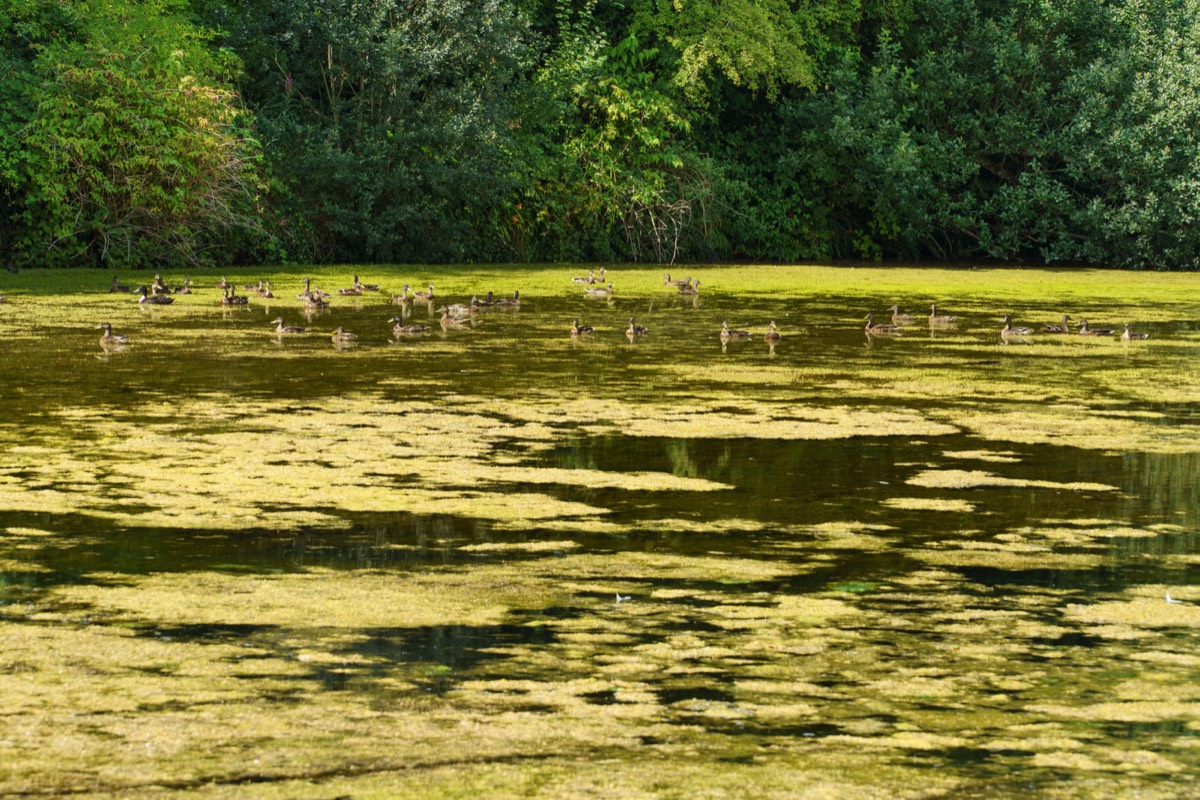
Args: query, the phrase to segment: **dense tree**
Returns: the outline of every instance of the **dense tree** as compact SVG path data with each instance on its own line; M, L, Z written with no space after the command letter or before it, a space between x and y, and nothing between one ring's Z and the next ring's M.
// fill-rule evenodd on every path
M934 258L1200 268L1200 0L670 0L449 0L439 3L373 0L1 0L0 242L31 263L199 263L216 259L382 261Z
M745 209L731 238L751 254L773 258L890 256L1102 264L1135 267L1195 267L1200 265L1200 233L1194 227L1200 196L1193 191L1200 162L1200 86L1197 82L1197 3L1147 4L1077 0L1071 3L927 0L923 24L906 29L902 44L883 28L874 40L829 72L823 91L786 97L775 107L740 116L749 121L728 124L721 138L730 148L723 159L743 181Z
M23 262L32 264L107 263L124 266L178 262L193 264L243 255L257 230L257 145L246 133L244 112L227 84L239 68L233 56L210 47L205 34L184 16L182 4L166 0L131 3L101 0L72 4L38 0L5 0L0 18L6 39L5 70L8 96L0 139L9 245Z
M225 42L242 54L248 64L244 90L256 105L260 135L267 147L271 171L283 190L276 208L283 223L280 229L294 258L389 261L478 259L499 256L492 221L509 207L525 166L518 152L522 135L514 108L520 89L515 80L529 59L527 27L510 6L495 0L451 0L435 3L365 2L358 0L233 0L203 3L204 17L225 31Z

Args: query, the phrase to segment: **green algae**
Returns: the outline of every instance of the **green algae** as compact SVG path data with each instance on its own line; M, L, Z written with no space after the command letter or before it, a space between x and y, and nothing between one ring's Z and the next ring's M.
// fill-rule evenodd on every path
M387 294L343 302L306 322L314 332L276 343L269 319L304 320L295 292L300 270L268 275L281 299L225 314L215 303L215 272L191 275L197 293L152 311L106 292L108 274L36 272L4 277L1 325L15 357L0 429L12 443L0 463L0 700L7 710L0 792L80 796L394 797L416 796L705 797L1181 796L1197 766L1195 531L1196 276L1086 273L692 266L708 290L699 304L679 304L653 269L612 269L619 291L612 304L585 302L561 267L496 270L362 266L304 270L329 290L353 273L389 289L432 282L449 297L521 290L519 313L482 312L472 329L395 342ZM1065 313L1101 321L1133 319L1153 333L1146 343L1033 336L1028 347L998 341L997 308L1033 325ZM892 341L865 339L860 319L895 302L919 313L932 298L964 318L952 331L912 325ZM756 340L722 349L715 335L722 319L754 331L776 318L786 338L772 351ZM132 340L127 352L101 353L95 327L101 315ZM574 315L598 327L593 342L571 343L563 333ZM326 333L339 323L361 335L353 351L334 350ZM632 344L621 333L632 313L652 331Z
M909 485L931 488L942 488L965 489L990 487L1035 488L1098 492L1115 491L1118 487L1099 483L1077 482L1066 483L1053 481L1009 478L978 470L927 470L917 474L908 480Z

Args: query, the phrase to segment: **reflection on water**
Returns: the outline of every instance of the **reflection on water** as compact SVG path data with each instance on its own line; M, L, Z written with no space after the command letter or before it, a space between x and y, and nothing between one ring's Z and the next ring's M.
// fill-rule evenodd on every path
M201 770L184 754L163 756L163 769L187 777L235 774L239 750L268 719L286 726L351 715L365 741L279 743L279 759L312 759L336 774L350 762L408 765L388 743L402 727L432 761L462 738L445 732L487 721L462 764L536 755L546 736L574 743L563 763L583 765L601 756L639 764L649 746L667 763L807 769L847 793L846 768L865 773L869 793L902 794L933 768L948 792L1042 790L1065 778L1096 787L1095 797L1130 788L1169 797L1196 766L1195 632L1200 626L1200 454L1194 434L1200 387L1193 374L1200 343L1189 323L1160 324L1141 348L1065 338L1004 347L980 297L956 301L957 326L910 325L888 338L864 336L860 319L878 298L775 299L728 294L706 280L704 300L626 290L598 301L575 290L521 293L520 308L482 310L463 328L395 338L391 320L434 322L435 307L364 297L309 317L313 332L277 340L268 320L301 316L296 302L246 308L109 309L131 344L120 354L96 350L92 311L24 311L35 337L14 340L0 427L11 444L0 464L0 620L7 633L0 671L22 676L11 724L53 756L20 763L43 789L61 790L55 759L85 773L93 756L124 769L138 752L110 708L216 754ZM56 718L98 755L85 757L35 731ZM202 706L241 744L216 745L195 711ZM590 342L573 342L565 333L573 316L597 328ZM721 320L754 333L750 341L721 343ZM632 347L623 333L632 315L651 330ZM337 325L359 334L354 347L329 347ZM207 709L213 691L252 713ZM763 342L768 320L778 320L782 341Z

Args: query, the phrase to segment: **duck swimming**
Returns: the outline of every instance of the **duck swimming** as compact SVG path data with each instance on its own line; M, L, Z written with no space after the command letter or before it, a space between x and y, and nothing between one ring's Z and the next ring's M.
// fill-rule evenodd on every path
M1131 332L1131 323L1126 322L1124 325L1124 330L1121 336L1122 341L1141 340L1149 339L1149 334L1140 332Z
M106 348L112 348L126 345L128 341L127 337L122 335L116 335L112 333L111 324L108 322L102 322L99 327L104 331L99 340L101 347Z
M401 316L395 316L389 321L393 323L392 333L398 335L404 335L424 333L432 329L429 326L414 324L405 325Z
M752 335L747 331L728 328L727 322L723 321L720 333L720 337L722 341L727 341L733 339L746 339Z
M166 305L172 303L174 298L168 295L150 295L147 286L141 286L138 291L140 296L138 303L143 304Z
M1068 323L1071 318L1067 315L1063 314L1060 326L1058 325L1048 324L1043 327L1043 333L1060 334L1065 334L1071 332Z
M627 337L634 338L646 335L649 332L647 327L637 324L635 317L630 317L629 322L629 326L626 330Z
M874 321L873 313L868 313L866 320L865 332L869 335L885 335L897 333L900 329L899 325L876 324Z
M271 321L276 325L275 332L278 334L298 334L306 332L306 328L294 325L285 325L283 318L277 318Z
M593 327L589 325L580 325L578 319L575 319L570 330L570 336L575 337L590 335L593 333Z
M1113 329L1096 329L1090 328L1087 319L1081 319L1078 334L1080 335L1103 336L1108 336L1113 334Z
M1016 327L1011 324L1011 315L1005 315L1003 322L1004 326L1000 334L1002 338L1006 338L1010 336L1024 336L1033 332L1031 328L1025 327Z
M946 315L939 315L937 309L937 304L933 303L931 306L931 313L928 319L931 325L950 324L957 322L958 318L954 316Z

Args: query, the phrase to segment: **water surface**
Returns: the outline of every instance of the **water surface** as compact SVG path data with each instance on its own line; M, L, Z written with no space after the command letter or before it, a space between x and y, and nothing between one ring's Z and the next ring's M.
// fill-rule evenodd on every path
M0 786L7 793L419 796L423 793L570 796L1028 796L1181 796L1197 768L1200 485L1200 284L1194 276L695 267L704 284L699 299L682 298L652 270L615 270L613 299L586 298L565 267L512 271L357 270L388 288L434 281L449 301L521 290L519 310L484 310L462 329L442 330L434 305L391 306L387 293L340 299L309 319L294 296L304 272L272 275L279 299L222 310L212 276L193 278L196 294L153 310L102 292L107 276L10 276L0 317L8 348L0 477L0 684L9 717ZM1129 319L1149 340L1040 335L1002 341L1002 314L1039 329L1065 312L1117 330ZM862 318L897 302L919 317L895 336L866 337ZM389 320L395 313L433 326L425 336L393 337ZM130 337L128 348L106 352L97 343L101 320ZM934 300L960 322L931 328L919 315ZM722 320L755 336L723 346L717 335ZM360 336L354 346L335 348L328 333L339 324ZM274 317L311 328L301 336L274 336ZM596 327L586 340L566 335L573 318ZM632 342L623 332L631 315L651 331ZM761 337L772 319L784 337L772 348ZM318 277L330 289L350 278L330 269Z

